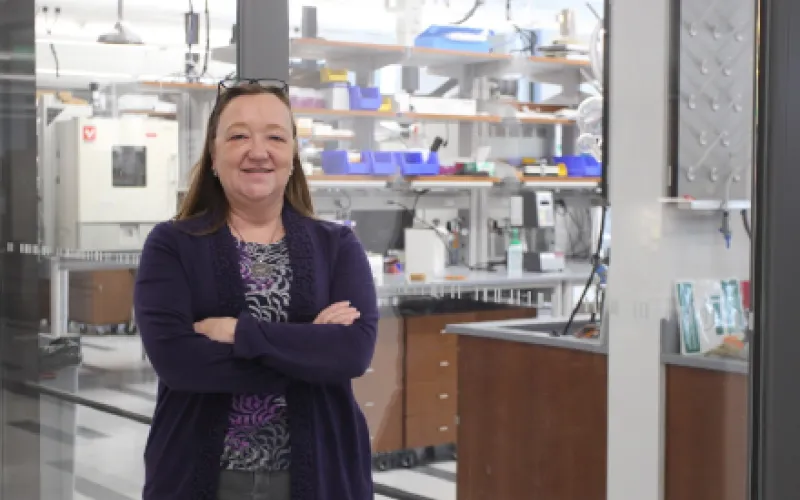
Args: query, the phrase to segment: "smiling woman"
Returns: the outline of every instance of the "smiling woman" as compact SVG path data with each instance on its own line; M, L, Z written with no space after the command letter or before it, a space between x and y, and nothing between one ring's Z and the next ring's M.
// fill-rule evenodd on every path
M296 127L293 120L287 93L282 87L249 82L223 89L209 119L205 145L200 162L196 165L190 188L178 214L178 220L184 220L206 213L226 214L237 203L251 207L254 202L275 207L275 196L285 193L285 200L302 215L311 216L314 212L306 178L302 168L296 145ZM212 227L217 229L226 223L226 217L220 217ZM275 175L245 175L243 174L271 170ZM259 201L259 194L264 194L267 189L271 195Z
M287 183L293 172L292 162L294 149L294 140L292 132L292 117L286 105L274 94L259 93L241 96L229 104L227 113L221 115L212 149L213 173L217 176L233 209L252 208L253 203L266 206L276 206L275 197L282 197Z
M144 500L213 498L223 500L262 496L277 500L365 500L373 498L370 439L365 420L355 400L350 382L366 372L374 352L378 317L376 292L366 253L350 229L314 218L310 195L296 149L296 131L285 87L248 82L223 87L209 121L203 154L177 219L158 225L148 237L141 256L134 301L141 337L161 385L145 456L146 472Z

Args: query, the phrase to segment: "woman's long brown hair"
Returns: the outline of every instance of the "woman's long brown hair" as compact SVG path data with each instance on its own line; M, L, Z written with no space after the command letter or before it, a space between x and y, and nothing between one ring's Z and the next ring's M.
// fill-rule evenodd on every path
M205 141L201 159L194 167L189 189L179 209L176 220L185 220L208 214L215 218L207 232L214 232L226 224L230 208L229 203L218 178L213 175L212 151L221 114L231 101L243 95L271 94L277 97L291 110L291 105L287 93L278 88L265 87L255 84L247 84L225 89L220 96L208 119ZM293 171L285 190L284 199L292 208L302 215L309 217L315 216L311 196L299 156L297 145L297 127L292 117L292 130L295 147L293 157Z

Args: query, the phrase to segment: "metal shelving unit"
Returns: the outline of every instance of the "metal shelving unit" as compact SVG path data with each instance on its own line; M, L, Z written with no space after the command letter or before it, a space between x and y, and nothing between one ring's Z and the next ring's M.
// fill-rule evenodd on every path
M589 66L589 61L496 53L483 53L296 37L290 41L290 57L307 61L316 61L321 66L354 72L358 85L371 85L375 72L391 65L425 68L427 73L457 79L460 98L490 103L485 79L505 75L520 75L539 83L562 85L562 95L577 105L583 73ZM423 189L431 194L426 197L426 206L433 207L462 208L470 211L470 239L468 264L476 265L486 254L487 229L493 190L546 189L561 193L592 194L597 193L600 179L544 178L503 179L481 176L442 176L418 178L380 178L350 175L344 176L314 175L309 177L309 186L322 203L342 197L359 198L357 205L386 209L387 196L412 196ZM310 135L303 138L330 141L348 140L354 149L378 149L374 143L374 132L379 121L395 121L401 123L449 123L458 125L458 156L470 156L480 132L511 127L546 127L538 140L547 141L548 152L554 152L558 140L563 154L571 154L574 149L572 142L577 135L574 121L566 118L521 111L525 107L512 103L507 108L491 103L486 111L471 115L385 111L339 110L315 108L294 108L295 115L325 122L345 122L354 132L352 137L343 137L333 134L322 137ZM205 102L216 98L217 85L212 83L169 81L145 81L136 84L137 91L184 95L183 102ZM213 49L210 57L221 62L233 63L236 59L236 47L232 45ZM308 70L303 70L303 75L293 74L289 79L302 77L307 82Z

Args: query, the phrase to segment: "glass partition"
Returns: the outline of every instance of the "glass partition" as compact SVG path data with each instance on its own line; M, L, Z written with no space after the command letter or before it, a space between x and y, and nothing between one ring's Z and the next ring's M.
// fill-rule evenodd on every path
M297 149L318 218L350 226L368 254L380 312L375 353L364 375L353 380L351 388L369 429L375 498L453 500L656 498L671 500L742 499L747 498L750 348L752 212L756 15L748 0L726 10L678 2L621 0L616 12L570 0L531 5L527 2L355 2L356 17L340 1L289 2L289 96L297 126ZM144 482L142 457L158 395L158 377L143 347L133 309L133 293L143 244L155 225L175 216L203 151L207 121L218 99L219 82L241 74L240 59L258 68L258 51L278 51L266 34L241 21L253 2L62 2L61 7L11 0L25 15L0 33L0 187L3 191L2 326L3 396L0 499L139 499ZM632 63L645 42L653 44L643 70Z

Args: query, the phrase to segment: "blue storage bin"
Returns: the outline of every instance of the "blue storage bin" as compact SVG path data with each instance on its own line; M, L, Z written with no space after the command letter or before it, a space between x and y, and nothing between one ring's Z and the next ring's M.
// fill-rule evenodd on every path
M594 156L586 155L585 157L584 177L598 177L602 176L602 163L598 162Z
M430 152L427 159L423 158L423 153L419 152L404 151L395 153L396 160L400 167L402 175L407 176L429 176L438 175L440 170L440 165L437 152Z
M442 26L432 25L415 38L414 46L448 50L487 53L492 51L490 40L494 33L492 30L459 26ZM459 39L459 37L476 38L472 40Z
M378 87L368 87L350 86L349 89L350 110L367 110L374 111L379 109L382 104L382 96Z
M374 151L370 153L372 164L371 173L374 175L393 175L397 173L398 167L394 153L387 151Z
M575 156L569 156L555 157L553 161L557 164L563 163L566 167L568 177L599 177L602 172L602 165L593 156L587 155L577 155Z
M385 176L394 175L399 169L395 153L390 152L365 150L361 152L361 162L353 163L348 161L348 151L335 150L337 151L323 151L321 154L322 168L325 173L331 175L370 175Z
M370 165L369 156L362 155L362 162L356 163L349 162L348 157L348 151L334 150L332 151L322 151L321 158L323 172L330 175L365 175L370 173Z

